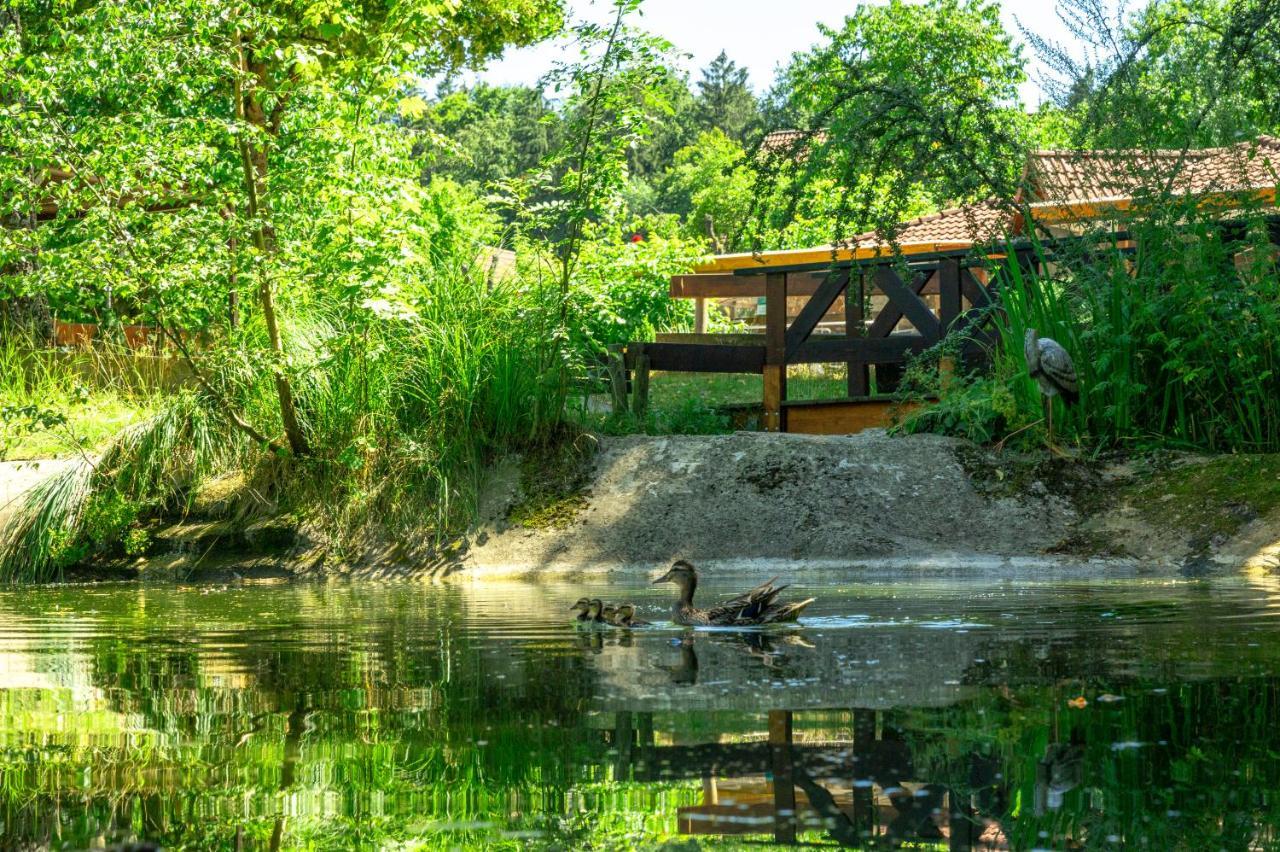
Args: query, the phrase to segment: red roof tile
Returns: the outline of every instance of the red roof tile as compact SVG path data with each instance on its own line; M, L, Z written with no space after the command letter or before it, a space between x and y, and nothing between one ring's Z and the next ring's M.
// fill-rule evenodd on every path
M1176 150L1136 151L1037 151L1030 154L1027 174L1034 202L1071 203L1093 201L1160 192L1167 185L1175 193L1196 194L1233 191L1276 186L1280 163L1280 139L1262 135L1257 140L1224 147L1183 151Z

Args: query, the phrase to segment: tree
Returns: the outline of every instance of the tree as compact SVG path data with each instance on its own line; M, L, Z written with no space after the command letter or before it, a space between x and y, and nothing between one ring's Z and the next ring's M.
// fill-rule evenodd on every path
M425 176L446 175L460 181L488 184L518 177L536 168L562 142L562 118L538 87L514 86L495 87L481 84L471 89L445 93L431 104L421 120L413 122L413 126L426 128L434 137L421 147Z
M563 16L559 0L478 0L469 3L319 4L298 0L236 4L203 0L168 0L47 6L42 0L15 0L26 26L19 39L6 38L6 70L0 102L25 104L9 121L1 148L9 153L7 166L35 167L35 178L5 168L5 186L30 206L47 197L49 165L67 168L72 177L56 190L63 207L60 234L72 230L114 240L119 252L103 252L100 274L141 282L136 291L180 349L183 341L172 329L178 306L208 292L205 273L229 256L232 272L219 267L215 279L252 282L266 333L266 353L256 360L273 374L286 444L271 440L236 411L223 412L256 441L303 456L310 449L297 411L278 303L282 282L309 275L280 244L285 228L311 226L316 185L273 178L277 170L295 177L344 146L354 159L361 144L359 126L384 118L370 113L397 99L410 72L424 74L485 61L509 45L532 42L558 29ZM145 215L157 205L175 208L175 216L160 223ZM421 103L406 97L401 108L413 112ZM236 246L216 259L212 247ZM188 290L173 285L186 280L197 284ZM307 136L322 125L327 136ZM213 398L226 398L210 385Z
M762 231L771 213L763 206L773 198L772 189L790 180L792 208L810 186L829 183L835 224L829 238L836 241L873 226L891 235L894 225L918 210L921 202L937 206L989 197L1013 198L1024 160L1026 123L1018 98L1018 87L1024 78L1020 53L1000 24L998 5L984 0L930 0L920 5L894 0L883 6L860 6L839 29L822 28L825 42L806 53L796 55L782 73L770 97L773 119L806 131L794 146L768 153L759 171L753 226Z
M1110 14L1102 0L1061 0L1058 12L1083 46L1083 59L1063 46L1029 32L1028 39L1050 71L1042 82L1061 108L1075 115L1076 144L1089 147L1196 148L1230 144L1280 129L1280 104L1274 94L1280 83L1280 3L1275 0L1167 0L1151 3L1133 14Z
M726 136L744 145L748 136L757 128L760 117L758 103L748 84L748 72L746 68L738 68L723 49L709 66L702 70L702 79L698 82L697 117L703 129L719 128Z

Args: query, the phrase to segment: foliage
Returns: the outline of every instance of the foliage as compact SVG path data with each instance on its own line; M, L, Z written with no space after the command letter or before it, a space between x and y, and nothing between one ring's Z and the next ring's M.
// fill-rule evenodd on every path
M670 218L653 218L632 223L619 234L615 231L596 232L584 243L571 294L570 317L571 334L578 350L602 354L608 344L650 340L657 331L677 329L692 323L692 304L687 300L673 300L669 295L671 276L685 272L702 254L700 247L675 233L675 224Z
M471 89L442 91L428 107L423 117L412 122L413 127L421 125L433 135L420 146L424 177L445 176L461 182L475 182L485 186L519 177L539 168L545 157L563 143L563 119L545 95L535 87L508 86L496 87L480 84Z
M1228 227L1214 221L1212 212L1197 212L1169 200L1127 221L1125 228L1140 247L1135 255L1104 232L1084 241L1037 244L1037 272L1025 271L1011 259L996 270L1001 310L992 315L1000 337L990 374L965 377L950 396L907 421L907 429L943 431L989 441L1036 423L1040 417L1040 393L1023 364L1023 337L1027 327L1061 343L1071 354L1081 381L1081 403L1065 408L1056 400L1055 431L1087 446L1173 446L1223 452L1280 452L1280 353L1275 344L1280 332L1280 272L1266 226L1256 217Z
M746 144L749 137L756 131L760 118L759 104L749 86L747 69L736 65L728 56L724 50L702 72L702 79L698 81L697 113L703 127L717 129L740 144Z
M793 209L808 187L819 187L832 197L832 229L826 236L827 243L873 227L890 234L895 226L926 207L990 197L1012 198L1021 170L1026 120L1018 105L1017 88L1024 78L1020 52L1000 24L998 5L982 0L933 0L916 6L895 0L883 6L859 5L839 29L823 29L826 41L809 53L797 55L782 73L771 97L775 122L808 131L793 144L770 152L767 163L760 170L753 224L758 232L766 232L767 210L779 182L787 181Z
M1060 13L1084 48L1057 44L1029 32L1029 40L1049 69L1043 83L1058 105L1072 116L1076 129L1073 141L1078 146L1109 148L1196 148L1224 145L1280 130L1280 112L1274 94L1280 78L1280 10L1272 0L1167 0L1145 4L1130 14L1123 4L1114 14L1102 0L1061 0Z

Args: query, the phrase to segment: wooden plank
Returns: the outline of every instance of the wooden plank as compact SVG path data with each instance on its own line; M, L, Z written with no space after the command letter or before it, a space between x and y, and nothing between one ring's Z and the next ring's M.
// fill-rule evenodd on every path
M905 403L894 400L869 400L865 401L795 402L786 405L787 432L801 434L834 435L855 434L869 428L884 428L891 425L890 412L907 413L917 407L914 403Z
M764 337L762 332L752 333L690 333L660 332L655 335L655 341L659 343L712 345L729 346L764 346Z
M943 261L936 276L939 287L939 317L941 332L945 335L954 325L960 316L962 303L961 294L961 269L957 258Z
M765 276L746 276L729 273L714 273L710 274L672 276L668 294L673 298L758 298L767 296ZM793 273L788 276L788 292L794 296L813 295L828 276L825 272L812 273Z
M695 268L700 272L710 273L740 270L765 272L778 267L804 266L819 267L835 262L872 261L878 258L893 262L898 255L887 246L861 247L854 249L843 248L833 252L830 246L805 249L767 251L755 253L748 252L716 256L706 263ZM902 256L924 256L957 251L966 252L972 248L972 241L903 243L898 246Z
M904 316L901 306L889 302L876 316L867 332L867 336L873 338L881 338L890 335ZM933 274L921 272L917 274L909 286L913 293L920 294Z
M739 373L750 374L760 374L765 364L765 347L761 344L750 346L661 343L651 343L645 345L645 353L648 357L650 369L671 372Z
M785 332L785 350L788 358L807 340L823 317L830 311L836 300L845 290L850 277L850 270L832 272L802 309L800 313Z
M785 431L785 415L781 405L786 399L786 326L787 276L783 274L771 274L766 277L766 313L765 356L763 398L764 431L775 432Z
M705 333L706 321L706 297L697 297L695 300L695 316L694 327L695 333L700 334Z
M918 295L918 291L904 285L894 269L881 268L876 270L873 277L875 284L894 303L901 309L906 319L926 338L936 343L941 337L941 329L938 319Z
M870 338L852 339L843 337L815 338L805 342L790 362L794 364L813 363L831 363L855 360L865 363L904 363L908 353L921 352L932 344L919 334L899 334L884 338Z

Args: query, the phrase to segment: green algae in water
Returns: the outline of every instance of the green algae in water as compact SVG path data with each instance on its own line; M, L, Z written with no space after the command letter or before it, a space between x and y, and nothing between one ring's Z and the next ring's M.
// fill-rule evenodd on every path
M664 624L645 631L577 630L565 619L567 603L583 592L635 599L646 617L661 620L668 598L642 585L250 586L216 589L125 586L37 589L0 593L0 848L84 848L144 840L177 849L590 848L734 848L788 837L791 793L797 839L826 845L900 841L934 849L1003 841L1010 847L1270 848L1280 831L1278 587L1240 582L855 583L851 575L830 575L797 584L797 593L821 595L802 629L782 632L686 632Z

